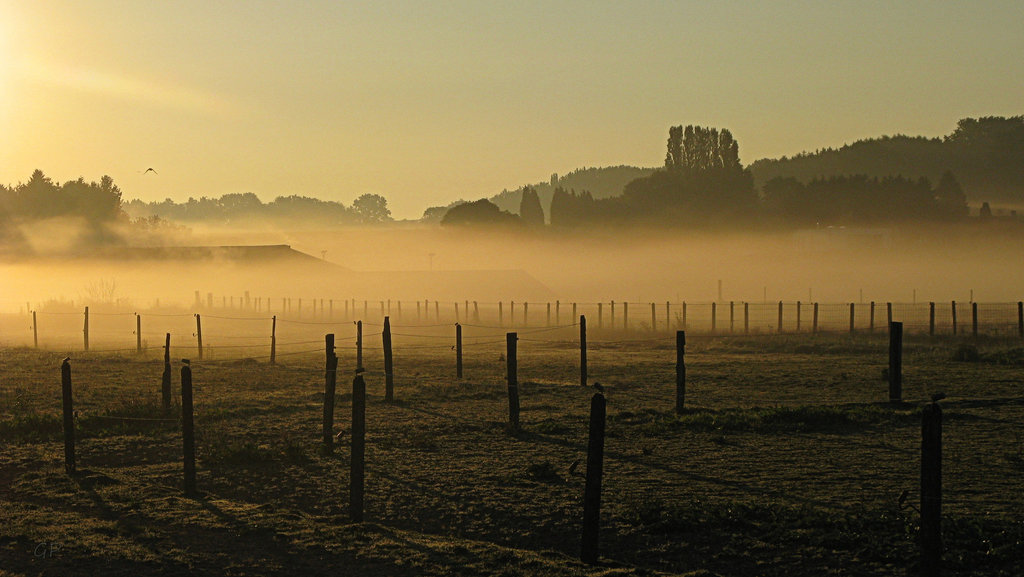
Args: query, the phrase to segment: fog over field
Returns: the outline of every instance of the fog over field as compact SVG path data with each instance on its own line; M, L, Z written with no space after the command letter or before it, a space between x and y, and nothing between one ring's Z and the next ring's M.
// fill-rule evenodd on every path
M1024 274L1013 239L953 234L949 240L935 232L824 229L772 234L701 233L693 234L635 229L559 234L449 230L435 227L398 224L386 227L279 231L265 230L197 231L188 239L192 246L287 245L312 257L298 262L242 258L153 260L150 255L125 258L124 253L112 250L105 259L42 257L0 265L0 307L10 313L51 300L74 301L75 305L119 301L129 306L146 307L159 300L162 305L191 306L195 293L237 296L248 290L254 297L425 300L481 300L681 302L736 301L900 302L953 301L1007 302L1019 300ZM494 271L521 271L537 282L506 281Z

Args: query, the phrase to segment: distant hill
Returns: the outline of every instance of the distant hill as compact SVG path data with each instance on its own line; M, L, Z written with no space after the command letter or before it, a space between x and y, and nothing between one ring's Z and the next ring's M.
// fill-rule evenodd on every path
M985 201L1024 205L1024 116L968 118L959 121L954 132L942 138L931 138L897 135L858 141L835 149L830 148L777 159L756 160L750 167L757 187L776 177L791 177L805 183L815 178L861 174L880 178L899 175L909 178L925 177L935 184L946 170L952 171L971 202L978 203Z
M551 201L555 188L560 186L568 190L574 190L578 192L589 191L595 199L614 197L621 195L626 184L636 179L650 175L655 169L621 165L621 166L597 168L581 168L563 176L553 175L548 182L530 184L537 192L546 216L549 218ZM503 210L518 214L524 186L512 191L507 190L489 199Z

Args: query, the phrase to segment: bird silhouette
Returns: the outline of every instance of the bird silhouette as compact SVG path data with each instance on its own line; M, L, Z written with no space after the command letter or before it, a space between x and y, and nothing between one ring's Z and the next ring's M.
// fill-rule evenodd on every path
M158 174L156 170L154 169L150 167L151 168L147 168L143 173L144 174L151 172L155 174Z

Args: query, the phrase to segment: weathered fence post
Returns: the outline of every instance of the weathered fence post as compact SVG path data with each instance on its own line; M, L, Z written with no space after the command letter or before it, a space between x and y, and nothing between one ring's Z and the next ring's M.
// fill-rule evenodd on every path
M598 308L598 327L599 329L603 328L603 303L599 302L598 304L597 302Z
M498 305L498 325L499 327L503 326L504 322L503 321L503 302L499 300Z
M588 372L587 361L587 337L586 318L584 314L579 317L580 345L580 383L582 387L587 385Z
M141 354L142 352L141 322L141 316L136 312L136 334L137 340L137 354Z
M713 302L711 304L711 332L713 335L716 331L717 319L717 303Z
M201 360L203 359L203 348L202 331L200 314L195 314L196 324L196 331L198 350L198 354L197 358Z
M528 326L528 302L524 300L523 305L523 326Z
M62 363L61 368L63 419L65 469L67 474L73 474L76 470L75 451L74 419L72 389L71 370L69 358L65 358Z
M779 300L778 307L778 312L777 333L780 334L783 332L783 302Z
M325 350L326 354L325 365L325 384L322 431L324 450L329 453L333 451L333 427L337 377L338 358L335 352L335 334L326 334L325 339Z
M929 302L929 336L935 336L935 302Z
M551 325L551 303L549 302L547 303L546 304L546 327L550 327Z
M196 492L196 467L193 400L192 375L191 368L186 358L181 369L181 394L182 416L183 452L184 472L184 492L186 496L194 496Z
M36 311L32 311L32 320L34 343L34 347L38 349L39 348L38 341L38 334L37 315Z
M729 332L734 334L735 330L735 312L734 301L729 301L729 311L730 325Z
M555 326L560 325L560 301L556 299L555 304Z
M855 333L855 303L850 302L849 307L850 310L849 315L849 331L851 335Z
M584 508L581 547L581 561L592 564L597 562L599 553L600 511L606 412L606 399L600 391L592 396L589 427L587 465L585 481Z
M952 332L955 337L958 333L957 312L956 300L951 301L951 308L952 328Z
M942 548L941 527L942 477L941 470L942 448L942 412L938 402L934 401L924 407L922 414L922 430L920 503L921 529L920 533L921 575L925 577L937 577L940 573Z
M440 322L439 301L435 299L435 321Z
M392 339L390 323L390 318L385 315L382 335L384 360L385 378L385 402L392 402L394 399L394 383L393 366Z
M89 349L89 308L87 305L84 310L84 327L83 331L84 341L84 349L87 353Z
M362 360L363 356L362 351L363 353L362 323L361 319L355 323L357 328L356 347L357 351L356 368L358 370L363 368Z
M903 322L889 322L889 367L888 371L889 391L889 401L892 403L898 403L902 401L902 348L903 326Z
M272 318L271 346L270 353L270 364L272 365L276 364L276 314Z
M978 334L978 306L977 302L972 302L972 336L977 338Z
M517 333L513 332L509 332L506 336L507 348L506 354L507 364L507 378L509 409L509 424L512 431L514 432L518 431L520 426L519 419L519 411L520 413L517 371Z
M676 332L676 414L682 414L684 410L686 381L685 354L685 331L680 330Z
M818 332L819 306L819 303L814 302L812 312L812 333L815 334Z
M650 304L651 312L651 331L655 333L657 329L656 312L656 306L653 302Z
M365 422L366 402L366 385L362 375L362 369L358 368L357 373L353 381L352 396L352 439L350 463L350 512L351 520L358 523L363 521L364 511L365 455L365 438L366 426Z
M799 333L801 326L801 321L802 305L801 301L796 301L796 332Z
M665 305L666 321L666 331L671 331L671 305L670 301L666 301Z
M628 305L629 305L628 301L623 301L623 331L627 333L629 329L628 316Z
M875 326L875 302L870 300L869 307L869 333L873 333Z
M610 304L610 327L613 331L615 328L615 301L611 299Z
M749 303L744 302L744 333L745 335L749 334Z
M478 302L477 301L473 301L474 314L473 318L474 322L480 323L480 318Z
M1018 317L1018 333L1019 337L1024 338L1024 301L1018 301L1017 305Z
M161 383L162 401L162 405L164 413L169 413L171 402L171 372L172 370L170 360L170 344L171 334L167 332L165 336L164 357L164 366Z
M462 330L462 326L458 323L456 323L456 359L457 379L463 379L463 351Z

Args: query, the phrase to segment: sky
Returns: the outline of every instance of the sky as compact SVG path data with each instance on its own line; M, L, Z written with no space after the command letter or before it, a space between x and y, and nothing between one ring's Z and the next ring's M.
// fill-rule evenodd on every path
M427 207L484 197L584 167L663 164L669 126L694 124L729 129L739 142L742 162L795 154L888 134L939 136L951 133L960 117L1024 115L1024 2L928 2L528 1L271 1L0 0L0 184L24 182L37 167L58 182L111 175L127 199L160 200L252 192L266 202L292 193L349 203L364 192L385 195L395 218L418 218Z

